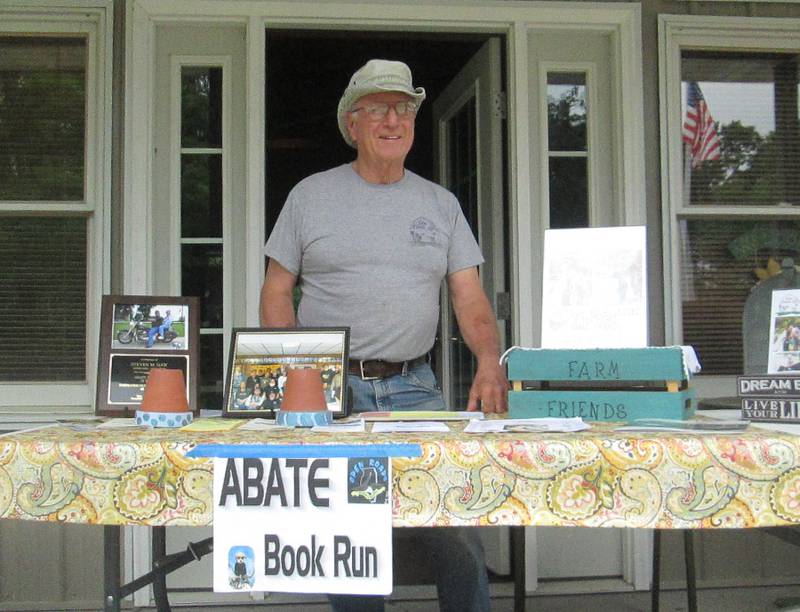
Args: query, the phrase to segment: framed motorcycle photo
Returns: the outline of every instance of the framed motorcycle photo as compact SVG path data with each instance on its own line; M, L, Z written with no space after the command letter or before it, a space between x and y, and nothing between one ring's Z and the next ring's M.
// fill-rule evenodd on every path
M132 417L141 403L150 371L155 368L177 369L182 372L187 397L191 411L198 415L198 372L200 301L198 297L107 295L102 297L100 340L95 415Z

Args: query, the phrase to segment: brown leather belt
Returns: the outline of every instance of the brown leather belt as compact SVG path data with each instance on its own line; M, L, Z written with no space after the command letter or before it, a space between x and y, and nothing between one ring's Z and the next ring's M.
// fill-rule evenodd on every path
M384 378L401 374L405 374L408 370L428 362L428 353L419 357L410 360L399 362L392 362L380 360L349 360L348 373L364 380L370 380Z

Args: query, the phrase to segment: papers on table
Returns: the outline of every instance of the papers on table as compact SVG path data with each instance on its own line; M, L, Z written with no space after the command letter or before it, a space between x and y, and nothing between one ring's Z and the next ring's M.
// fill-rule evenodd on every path
M241 420L233 419L224 419L221 417L202 417L194 420L190 423L180 428L183 431L205 432L228 431L239 427L243 424Z
M318 425L311 428L312 431L319 432L342 433L360 433L365 431L365 422L360 418L359 420L344 422L335 422L329 425Z
M30 432L42 429L54 427L58 425L58 423L49 423L47 424L16 430L7 431L0 433L0 438L17 434Z
M484 419L483 413L478 411L392 411L390 412L367 412L359 413L362 418L367 421L438 421L465 420Z
M589 429L589 425L579 417L570 418L540 418L518 419L495 419L479 421L475 420L470 422L464 429L464 433L527 432L576 432Z
M97 424L97 429L122 429L144 427L141 425L137 424L135 418L126 418L120 417L118 418L110 418L103 422Z
M638 419L624 426L617 427L614 431L660 431L706 433L732 433L744 431L749 425L751 421L743 420L680 420L651 418L653 419Z
M253 418L245 421L238 429L248 431L263 431L278 430L293 429L290 427L276 424L275 419Z
M397 421L383 422L379 421L372 424L372 433L414 432L449 432L450 430L446 423L437 421Z
M102 417L97 417L90 416L86 417L76 417L56 420L58 425L64 427L77 431L90 431L96 429L106 422L106 419Z

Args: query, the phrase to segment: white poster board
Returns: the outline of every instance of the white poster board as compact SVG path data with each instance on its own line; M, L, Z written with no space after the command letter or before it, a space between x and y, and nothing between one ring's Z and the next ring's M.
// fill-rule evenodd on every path
M214 592L262 591L278 592L388 594L392 591L391 491L391 461L388 457L330 458L214 458L214 557L213 562Z
M601 348L647 347L647 303L645 226L626 226L620 227L546 230L544 244L542 335L541 347L546 348Z
M795 289L787 290L774 290L772 294L770 324L770 343L768 361L768 373L796 374L800 375L800 290Z

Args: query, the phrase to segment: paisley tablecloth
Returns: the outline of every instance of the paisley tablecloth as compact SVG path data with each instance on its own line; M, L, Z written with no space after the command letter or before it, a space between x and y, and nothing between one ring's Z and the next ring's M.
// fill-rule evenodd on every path
M612 424L595 424L591 430L575 434L510 433L474 435L461 433L462 423L453 422L450 434L315 433L299 430L261 432L233 431L198 433L164 429L78 431L61 426L0 436L0 518L113 525L209 525L212 521L212 460L184 456L198 444L326 444L415 443L422 447L422 457L393 459L394 525L541 525L664 528L735 528L800 524L800 436L751 428L738 434L643 433L615 432Z

